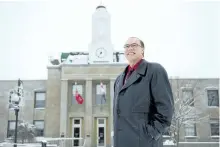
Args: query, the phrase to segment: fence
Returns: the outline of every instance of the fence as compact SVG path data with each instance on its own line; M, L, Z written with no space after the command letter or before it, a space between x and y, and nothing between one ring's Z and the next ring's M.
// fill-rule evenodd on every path
M54 147L75 147L73 146L81 147L85 147L86 144L86 140L82 138L44 138L44 140L41 140L47 144L47 146L46 147L53 145L57 145Z
M219 145L219 142L179 142L179 147L219 147L220 143ZM176 145L164 145L164 147L176 147Z
M23 144L17 143L17 147L75 147L73 146L81 147L85 147L86 143L86 140L82 138L43 138L43 140L38 140L37 143L25 144ZM14 147L14 143L5 143L1 145L0 146L1 147Z
M45 138L45 140L41 140L39 143L25 144L17 144L17 147L74 147L74 140L80 140L79 143L80 146L77 147L84 147L89 146L86 144L86 140L82 138ZM219 147L219 142L180 142L179 145L179 147ZM14 143L7 143L1 144L0 142L0 147L14 147ZM176 147L176 145L165 145L164 143L164 147ZM40 142L44 142L46 146L45 146ZM105 147L110 147L110 145L109 145ZM90 144L89 147L91 147Z

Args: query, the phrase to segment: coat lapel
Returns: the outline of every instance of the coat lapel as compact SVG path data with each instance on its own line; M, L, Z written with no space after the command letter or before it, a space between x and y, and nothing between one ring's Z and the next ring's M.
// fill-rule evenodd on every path
M125 70L121 76L120 75L119 84L119 93L121 89L122 89L125 76Z
M125 89L131 85L135 82L141 77L137 72L136 69L130 76L127 80L127 81L123 86L120 91L123 91L121 90Z
M140 79L138 78L140 78L146 74L147 69L147 65L148 65L146 60L143 60L138 67L137 70L135 70L127 80L127 81L123 86L123 82L125 77L127 67L124 71L120 79L119 87L120 89L119 88L119 93L123 90L127 88L138 80Z

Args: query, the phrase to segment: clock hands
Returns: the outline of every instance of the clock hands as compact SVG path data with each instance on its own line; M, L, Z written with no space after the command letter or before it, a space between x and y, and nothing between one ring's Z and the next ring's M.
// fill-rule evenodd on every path
M101 57L102 53L102 51L100 51L98 57Z
M103 48L98 48L96 51L96 53L97 57L101 58L105 57L106 53L106 50Z

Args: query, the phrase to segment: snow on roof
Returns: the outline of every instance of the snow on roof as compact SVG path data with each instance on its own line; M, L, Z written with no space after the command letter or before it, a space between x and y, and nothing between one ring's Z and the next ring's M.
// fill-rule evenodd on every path
M78 52L74 51L76 52L62 52L59 57L51 56L49 57L49 61L48 65L51 66L57 66L61 64L61 63L64 64L88 64L89 57L89 53L87 52ZM114 52L114 56L113 61L115 63L126 63L126 60L124 56L124 53L119 51L115 51L117 52Z
M70 64L88 64L88 55L69 55L65 62L65 63Z

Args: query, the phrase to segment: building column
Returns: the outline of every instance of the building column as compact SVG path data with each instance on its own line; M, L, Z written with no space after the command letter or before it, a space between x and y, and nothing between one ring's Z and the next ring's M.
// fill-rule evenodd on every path
M64 133L65 137L67 137L67 122L68 120L67 116L68 112L68 80L63 80L62 78L61 83L61 93L60 97L61 95L60 104L60 134L63 133Z
M110 99L111 97L110 102L110 117L109 122L110 126L109 124L110 129L111 143L111 147L113 144L113 137L112 136L113 126L114 128L113 123L113 112L114 98L114 85L115 79L110 79Z
M86 147L90 147L92 142L91 143L92 139L92 130L93 126L92 107L92 79L86 79L86 88L85 92L86 90L85 105L85 115L84 119L85 119L84 123L85 133L85 137L84 137L86 140Z

